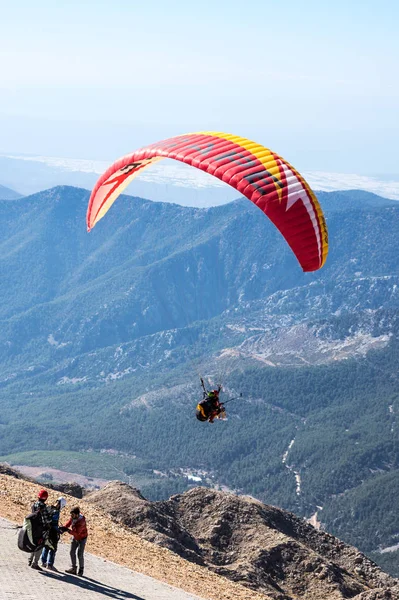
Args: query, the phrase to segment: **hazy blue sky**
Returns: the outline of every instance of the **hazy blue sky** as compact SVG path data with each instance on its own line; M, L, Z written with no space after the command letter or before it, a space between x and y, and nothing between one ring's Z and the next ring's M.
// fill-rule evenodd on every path
M0 0L0 151L110 160L139 146L173 134L210 129L235 132L270 146L301 169L326 170L365 174L398 173L399 95L399 3L395 0L368 1L354 0L302 0L192 1L78 0L17 0L12 2Z

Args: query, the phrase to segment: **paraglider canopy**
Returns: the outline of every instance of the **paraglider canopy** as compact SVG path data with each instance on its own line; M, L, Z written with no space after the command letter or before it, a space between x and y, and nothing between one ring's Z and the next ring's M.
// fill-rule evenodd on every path
M233 135L219 132L199 132L174 137L142 148L117 160L98 180L91 194L87 214L87 225L89 232L106 213L117 198L134 178L144 169L165 158L175 159L209 173L230 185L259 207L280 231L290 246L304 271L314 271L320 269L326 260L328 249L328 237L326 223L320 206L316 197L302 176L284 159L269 149L250 140Z

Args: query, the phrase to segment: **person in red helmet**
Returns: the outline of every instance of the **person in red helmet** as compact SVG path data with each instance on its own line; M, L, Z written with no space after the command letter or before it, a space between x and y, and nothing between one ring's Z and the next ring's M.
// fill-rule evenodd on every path
M213 423L215 418L225 419L225 411L223 403L220 402L219 395L221 390L221 386L219 384L218 388L207 392L202 381L204 390L203 394L203 398L201 402L197 405L196 410L196 417L199 421Z
M38 494L38 499L32 506L32 513L39 512L45 534L46 536L50 530L52 521L52 515L51 510L46 504L48 497L48 493L45 489L41 489ZM38 549L31 553L28 563L30 567L36 570L42 570L38 563L42 552L42 544Z

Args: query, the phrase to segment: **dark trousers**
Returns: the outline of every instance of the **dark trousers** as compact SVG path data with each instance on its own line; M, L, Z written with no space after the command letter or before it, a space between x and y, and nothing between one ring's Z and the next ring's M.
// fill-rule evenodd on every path
M70 555L72 567L76 567L77 563L76 558L76 551L78 556L79 566L79 570L83 571L84 567L84 551L87 538L79 541L72 539L71 543Z

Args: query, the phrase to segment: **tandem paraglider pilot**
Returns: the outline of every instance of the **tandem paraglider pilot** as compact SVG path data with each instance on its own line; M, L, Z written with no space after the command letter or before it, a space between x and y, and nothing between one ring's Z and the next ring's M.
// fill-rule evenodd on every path
M220 402L219 397L221 386L218 386L218 388L208 392L204 390L203 398L201 402L197 405L196 410L196 417L199 421L213 423L215 418L224 419L226 415L223 403Z

